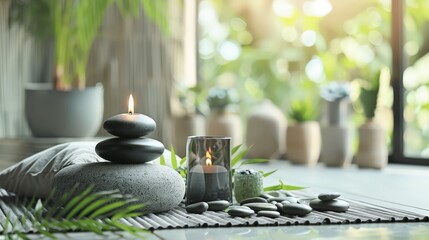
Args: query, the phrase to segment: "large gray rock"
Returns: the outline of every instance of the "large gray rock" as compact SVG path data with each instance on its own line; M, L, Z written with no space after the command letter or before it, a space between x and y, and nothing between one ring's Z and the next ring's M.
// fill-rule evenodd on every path
M77 193L81 192L90 185L94 185L94 191L101 191L118 189L122 194L130 194L137 198L146 205L144 209L145 213L167 211L177 206L183 198L185 193L185 185L181 176L175 171L169 167L149 163L141 164L117 164L105 162L107 163L101 163L79 164L64 168L55 175L53 184L56 188L58 197L69 191L77 182L79 184Z

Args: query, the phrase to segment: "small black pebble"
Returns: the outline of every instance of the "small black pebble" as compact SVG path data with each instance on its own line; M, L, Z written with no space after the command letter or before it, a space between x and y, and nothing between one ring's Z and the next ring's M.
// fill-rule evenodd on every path
M192 204L186 206L186 210L189 214L190 213L200 214L207 211L209 206L208 203L204 202L200 202Z
M251 197L253 198L249 198L244 200L240 202L240 205L243 205L249 203L257 203L255 202L263 203L267 203L267 200L263 198L259 197Z

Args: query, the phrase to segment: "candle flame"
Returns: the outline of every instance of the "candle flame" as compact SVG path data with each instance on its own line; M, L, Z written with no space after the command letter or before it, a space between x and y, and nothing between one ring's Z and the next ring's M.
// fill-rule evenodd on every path
M209 146L209 148L206 152L205 157L206 155L206 165L210 166L212 165L211 154L211 149Z
M132 95L133 94L130 94L129 99L128 108L128 112L130 115L134 114L134 101Z

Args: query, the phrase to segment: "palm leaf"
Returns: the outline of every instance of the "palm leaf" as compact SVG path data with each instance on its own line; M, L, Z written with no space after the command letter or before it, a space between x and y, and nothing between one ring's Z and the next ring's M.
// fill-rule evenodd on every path
M242 144L240 144L232 148L231 153L232 155L236 155L234 154L239 150L237 149L241 148Z
M166 166L165 159L163 155L161 155L160 158L160 165Z
M266 192L270 191L287 190L301 190L307 188L305 187L290 185L288 185L284 184L282 180L279 180L279 184L270 186L269 187L265 187L264 190Z
M263 177L267 177L271 175L277 171L278 169L271 171L266 173L262 171L260 171L263 176Z
M54 233L58 232L81 231L89 231L97 234L102 235L104 231L124 231L138 238L143 237L138 233L148 232L147 230L122 224L118 221L122 218L134 217L143 215L142 211L144 204L139 203L138 200L130 196L121 194L119 191L113 191L91 192L94 187L90 187L78 194L76 194L77 187L73 187L72 190L65 194L56 202L52 201L52 197L44 201L32 199L25 206L24 214L21 223L30 220L32 229L48 238L56 239ZM10 237L17 236L23 239L29 239L26 234L16 227L19 223L18 218L14 225L13 215L6 213L6 225L4 231L5 235ZM31 216L32 212L34 216L33 220ZM56 195L51 192L50 196Z
M171 144L171 151L170 149L171 154L171 158L172 168L176 170L177 168L177 160L174 148Z
M247 159L249 160L244 160L240 163L239 167L240 167L244 165L254 164L261 163L266 163L269 161L266 159Z
M186 157L183 157L180 162L179 165L181 166L186 163L187 159Z
M250 149L250 147L240 152L237 152L237 153L233 158L231 162L231 167L233 167L248 153Z

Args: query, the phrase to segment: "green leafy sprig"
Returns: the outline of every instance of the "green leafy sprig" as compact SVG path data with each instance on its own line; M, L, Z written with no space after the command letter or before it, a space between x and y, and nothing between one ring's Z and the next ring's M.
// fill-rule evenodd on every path
M80 193L76 193L77 185L72 190L63 195L59 200L54 202L55 190L44 200L32 198L24 202L23 216L19 219L11 215L7 215L6 224L3 233L8 239L29 239L28 234L24 232L22 226L26 226L34 232L42 234L46 238L56 239L55 233L76 232L80 232L84 231L102 235L106 232L115 232L122 231L135 237L140 239L144 238L144 233L154 234L147 230L125 224L120 221L121 218L129 218L143 215L144 204L139 203L137 199L129 195L123 195L117 190L109 191L93 192L93 186L88 187L86 190Z
M232 148L231 151L232 158L231 163L231 172L233 177L237 169L245 165L248 165L262 163L266 163L269 161L266 159L243 159L247 154L252 147L244 148L241 144ZM186 164L187 160L186 157L181 158L179 162L176 156L175 151L173 146L171 146L171 167L177 171L181 175L186 183L187 169ZM297 186L284 184L282 180L279 180L279 184L263 188L265 192L269 191L284 190L290 190L288 191L305 189L306 187ZM267 172L259 171L263 177L267 177L271 175L277 171L278 169ZM163 155L161 155L160 160L160 164L165 166L167 165L165 159Z

